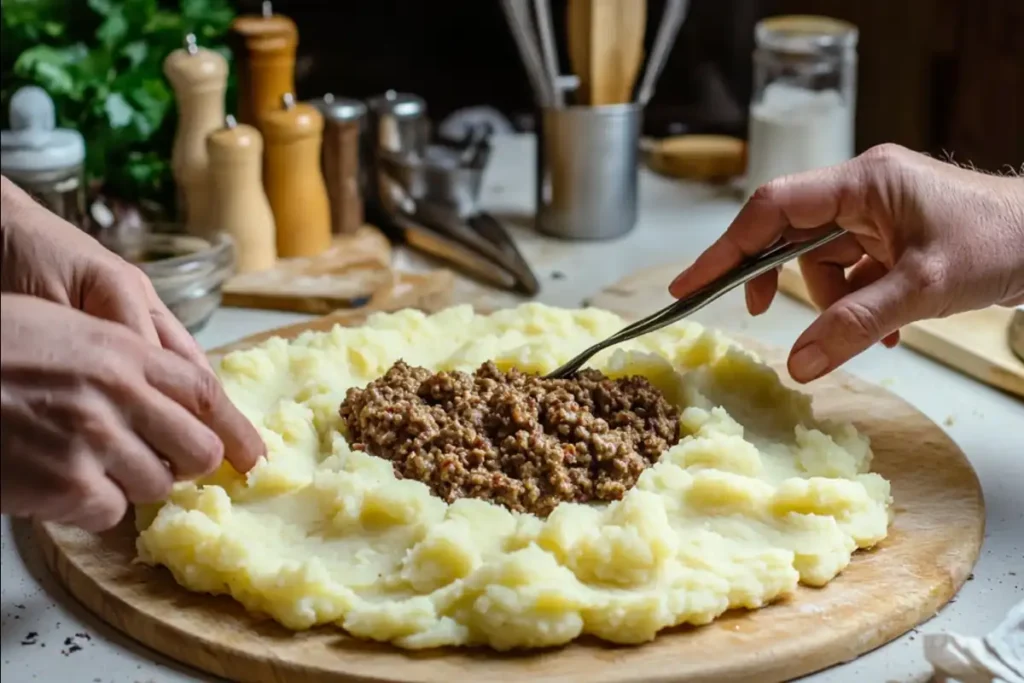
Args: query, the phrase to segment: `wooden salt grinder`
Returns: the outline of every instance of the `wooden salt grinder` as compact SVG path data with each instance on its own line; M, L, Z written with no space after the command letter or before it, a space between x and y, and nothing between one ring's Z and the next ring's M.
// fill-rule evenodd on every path
M358 100L339 98L327 93L323 98L310 102L323 114L325 122L322 151L322 167L326 182L331 206L332 230L335 234L354 234L364 223L364 210L360 187L360 159L361 127L367 111L367 106Z
M275 223L271 207L262 183L263 141L258 129L244 124L238 125L233 116L228 116L223 127L210 134L206 141L209 160L210 203L209 220L233 238L235 251L235 269L238 274L270 269L276 263Z
M277 251L280 258L305 257L317 255L328 249L332 242L330 204L320 161L324 123L323 117L314 106L296 102L291 92L282 96L280 108L266 114L261 121L265 145L264 185L275 218Z
M209 133L221 126L224 119L224 97L227 85L228 67L226 60L216 52L198 47L194 35L188 34L184 48L175 49L164 61L163 70L174 91L178 109L178 120L172 153L172 169L178 192L178 213L183 217L187 233L207 238L219 228L206 219L209 185L206 178L208 160L205 140Z
M256 126L261 125L262 115L279 107L282 95L295 92L294 73L298 40L298 32L295 23L286 16L273 14L271 2L263 2L261 15L243 15L235 19L232 26L239 47L236 51L238 63L238 86L239 90L238 115L240 123Z

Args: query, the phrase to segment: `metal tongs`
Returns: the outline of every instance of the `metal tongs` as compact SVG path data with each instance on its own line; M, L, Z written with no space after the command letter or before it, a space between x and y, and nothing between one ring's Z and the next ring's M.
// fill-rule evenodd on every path
M668 326L698 311L735 288L797 257L840 237L846 231L836 226L826 234L807 241L777 244L755 257L750 258L732 270L686 297L674 302L661 310L628 326L604 340L592 346L546 376L547 379L562 379L570 376L579 370L590 358L607 348Z

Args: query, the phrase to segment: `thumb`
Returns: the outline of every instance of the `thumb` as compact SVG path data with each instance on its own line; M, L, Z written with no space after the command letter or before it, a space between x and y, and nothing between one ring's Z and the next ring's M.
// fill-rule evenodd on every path
M905 325L924 317L921 298L915 295L913 282L905 267L898 267L874 282L843 297L824 310L799 338L794 345L788 361L789 374L798 382L809 382L833 370Z

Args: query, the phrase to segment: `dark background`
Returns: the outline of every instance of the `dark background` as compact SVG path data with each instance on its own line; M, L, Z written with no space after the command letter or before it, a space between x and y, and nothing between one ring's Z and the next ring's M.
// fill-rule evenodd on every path
M754 23L761 17L782 13L825 14L854 22L860 28L857 137L859 150L888 140L991 170L1022 166L1024 156L1024 0L691 0L689 15L647 110L646 133L721 132L744 135L750 89ZM525 128L530 127L531 95L516 48L497 0L276 0L274 10L295 19L300 33L296 86L302 99L328 92L362 98L390 88L413 92L426 98L434 121L463 106L491 105ZM551 0L564 71L569 70L565 49L565 0ZM652 44L664 0L648 0L647 47ZM239 12L258 12L259 0L237 0Z

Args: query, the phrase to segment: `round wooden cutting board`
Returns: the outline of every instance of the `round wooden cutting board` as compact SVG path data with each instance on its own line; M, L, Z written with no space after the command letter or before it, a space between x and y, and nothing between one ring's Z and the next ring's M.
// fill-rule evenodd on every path
M251 615L229 598L192 594L176 584L167 570L134 563L136 534L130 519L108 534L96 536L68 527L40 524L38 541L50 568L73 595L108 623L167 656L228 679L248 683L336 683L340 681L587 681L591 683L682 681L689 683L771 683L788 680L852 659L895 638L934 615L965 582L979 554L984 528L984 505L978 479L964 455L937 425L895 395L838 371L809 387L818 415L853 422L871 438L875 455L874 469L891 481L896 513L889 537L874 550L857 553L848 568L824 589L801 588L786 601L757 611L729 613L706 627L668 629L650 644L617 648L586 639L563 648L522 654L501 654L479 648L413 652L351 638L335 627L295 634L268 619ZM347 315L284 328L282 336L292 337L307 328L326 329L336 320L358 325L359 316ZM782 355L750 343L778 368ZM230 346L234 349L270 336L263 334Z

